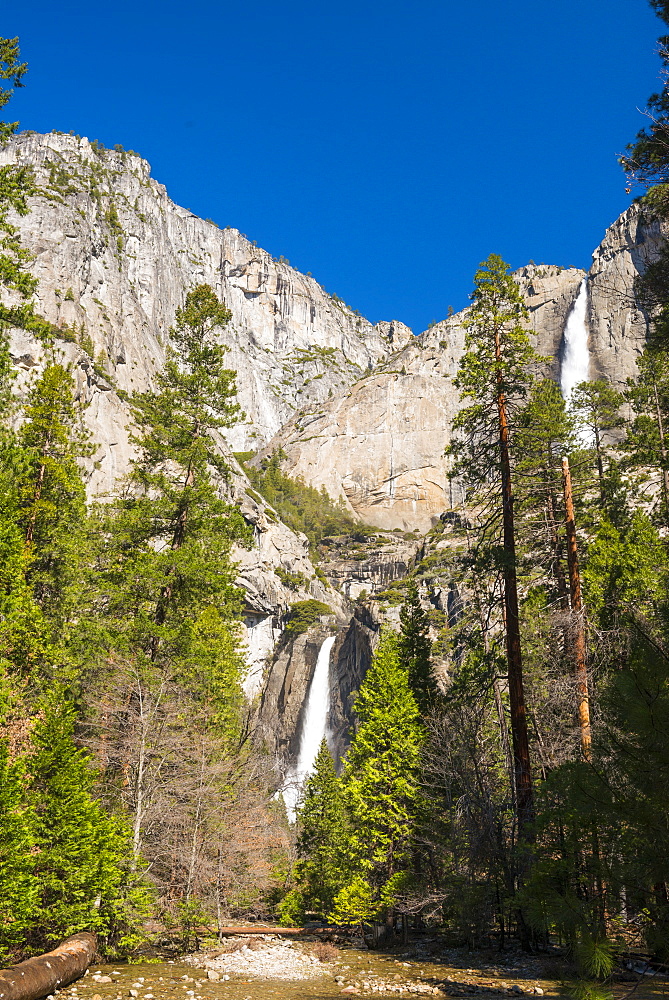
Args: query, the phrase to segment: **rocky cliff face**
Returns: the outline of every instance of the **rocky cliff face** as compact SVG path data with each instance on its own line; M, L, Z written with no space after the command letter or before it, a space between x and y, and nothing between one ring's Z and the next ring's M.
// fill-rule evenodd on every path
M171 202L164 187L151 178L149 165L136 154L103 150L73 135L20 135L0 151L0 162L32 165L42 194L30 200L31 214L18 221L24 243L35 256L34 272L38 279L37 311L50 321L91 340L95 357L114 382L125 392L144 388L163 362L169 329L189 287L208 282L232 311L232 319L220 336L229 348L229 365L238 372L239 399L248 419L229 432L228 441L236 450L253 449L269 439L301 405L317 405L341 390L410 335L402 324L385 323L375 327L335 297L329 296L315 280L274 259L233 228L221 229ZM102 473L97 479L107 487L111 483Z
M427 531L443 510L455 507L459 501L448 478L447 449L452 421L462 404L453 382L464 347L464 312L440 323L412 341L357 381L345 394L329 401L316 412L296 415L268 444L267 453L280 446L286 452L286 471L345 500L362 521L387 529L397 527ZM645 221L637 207L632 207L611 227L593 257L593 265L587 276L579 269L529 265L515 274L528 305L536 349L553 360L550 366L554 378L559 376L564 327L583 278L587 277L589 297L588 314L592 378L603 377L621 385L636 372L636 359L646 338L647 320L634 298L634 279L656 255L661 234L657 223Z
M656 259L663 236L659 222L646 216L635 204L619 217L607 231L602 242L593 255L593 263L588 276L589 293L588 322L590 332L591 378L604 377L622 389L628 378L636 377L636 360L643 347L647 334L647 318L636 301L634 285L637 275L643 274L649 263Z

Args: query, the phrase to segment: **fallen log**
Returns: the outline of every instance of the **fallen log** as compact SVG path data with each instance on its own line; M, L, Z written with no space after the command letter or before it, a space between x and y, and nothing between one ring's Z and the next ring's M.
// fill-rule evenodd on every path
M74 935L67 939L51 952L29 959L11 968L0 971L0 1000L39 1000L58 989L71 983L83 975L95 956L97 944L95 934L83 932Z

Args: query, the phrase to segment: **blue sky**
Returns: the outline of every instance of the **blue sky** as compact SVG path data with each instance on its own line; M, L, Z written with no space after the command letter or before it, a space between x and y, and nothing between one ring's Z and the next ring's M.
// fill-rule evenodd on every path
M365 0L256 2L117 0L104 6L78 0L29 0L5 10L0 34L19 37L30 71L7 111L27 129L71 131L142 153L174 200L202 216L239 229L275 256L283 255L372 320L400 319L417 331L466 304L477 263L495 251L516 268L529 260L586 267L607 226L631 203L616 157L644 123L638 110L659 84L656 39L663 28L644 0L480 0L466 5L460 0Z

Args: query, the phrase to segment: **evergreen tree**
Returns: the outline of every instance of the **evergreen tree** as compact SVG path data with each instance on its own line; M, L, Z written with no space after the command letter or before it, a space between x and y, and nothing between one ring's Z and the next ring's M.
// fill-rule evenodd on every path
M324 738L319 749L312 772L305 785L303 802L298 814L298 836L297 847L299 860L295 870L303 909L324 915L332 910L335 898L344 880L344 873L341 868L341 861L345 851L346 827L340 784L335 771L334 763Z
M429 634L430 625L428 617L422 606L415 582L411 581L408 586L405 601L400 610L400 627L399 654L401 663L407 669L409 684L421 712L426 713L437 698L438 689L433 673L431 659L432 644Z
M24 536L28 557L26 577L41 607L53 615L65 616L81 576L82 553L86 511L85 490L77 459L89 452L73 395L74 386L71 374L60 363L50 362L29 393L18 440L21 451L15 483L20 513L19 520Z
M31 948L44 948L79 930L96 930L111 944L117 943L131 926L133 906L147 902L129 870L129 834L122 821L107 815L92 795L95 776L83 752L75 747L73 737L75 711L57 697L35 726L32 741L34 750L31 762L31 793L36 804L34 872L39 884L39 917L30 934Z
M564 515L562 497L561 457L570 454L575 445L575 431L573 422L557 385L552 379L541 379L533 386L530 398L519 414L516 438L519 503L519 517L524 543L541 568L548 571L553 591L549 599L557 598L562 610L567 610L568 603L563 536Z
M519 289L504 261L498 255L491 255L476 274L471 311L468 319L464 354L460 362L456 383L463 398L473 401L459 412L453 423L454 430L461 433L449 449L455 459L453 474L461 476L472 500L476 494L478 507L488 509L485 517L489 524L500 525L496 515L501 515L501 547L497 536L489 545L490 555L497 555L503 581L504 612L517 810L521 842L532 840L533 791L524 689L517 580L516 531L514 521L514 488L512 476L513 412L526 398L533 380L533 370L540 360L532 348L523 324L528 314Z
M659 482L662 499L662 520L669 524L669 354L654 344L649 344L637 361L638 379L628 381L627 399L631 402L635 415L622 446L627 455L626 465L637 470L638 475L649 481L651 496L655 491Z
M407 890L412 876L412 848L420 796L418 770L423 734L417 705L409 686L407 668L400 663L398 635L385 630L355 703L357 730L345 760L343 776L343 792L350 823L344 866L348 876L336 895L331 917L335 922L358 923L361 919L382 916L390 927L398 901Z
M37 283L26 268L32 257L21 245L18 229L8 220L8 214L11 209L20 216L28 215L27 197L35 191L32 173L28 168L5 165L0 167L0 286L15 292L26 301L34 291ZM0 108L4 107L12 97L12 87L22 87L22 78L27 70L27 65L20 62L18 39L0 38L0 81L9 81L10 88L0 87ZM10 307L0 304L0 319L22 326L33 316L30 306ZM18 129L18 123L0 122L0 149Z
M666 71L669 66L669 35L663 35L658 40L658 50L663 65L662 78L665 82L661 92L651 95L648 102L647 114L651 124L638 132L634 143L628 145L626 155L620 159L631 184L640 183L647 187L662 186L669 180L669 88L666 82ZM669 6L665 0L650 0L651 5L664 24L669 26Z
M208 286L199 286L188 294L184 309L178 310L172 343L164 370L157 378L158 392L135 395L132 402L139 453L121 499L99 511L106 544L100 555L104 567L104 621L117 637L111 641L126 655L142 654L156 664L173 665L180 656L188 656L194 618L208 608L215 608L234 635L240 605L230 553L233 543L248 543L249 532L239 510L220 498L220 477L226 474L215 432L233 422L239 410L235 402L234 372L223 368L224 348L215 342L215 331L230 315Z
M35 822L34 805L27 801L26 789L28 784L25 758L21 756L10 757L8 739L0 743L0 961L10 964L22 954L27 937L38 918L38 903L39 885L35 870Z
M601 380L580 383L574 389L570 399L570 406L582 431L592 443L594 450L602 502L606 504L607 496L604 462L604 453L605 439L610 432L621 428L624 422L619 412L625 398L607 382Z
M235 397L235 373L224 367L225 348L217 343L217 331L230 317L209 286L199 286L187 294L185 308L178 310L165 370L156 377L157 389L131 398L138 455L120 497L97 511L100 538L94 582L96 623L89 628L99 659L85 680L88 691L105 691L104 704L90 714L91 733L104 732L106 790L111 799L129 811L133 828L133 854L145 854L152 863L152 875L192 912L197 874L211 818L211 797L218 793L222 805L234 795L250 751L241 686L244 665L240 647L241 591L235 586L236 568L230 559L233 544L249 544L250 534L239 509L223 499L227 469L220 456L220 429L232 424L240 412Z

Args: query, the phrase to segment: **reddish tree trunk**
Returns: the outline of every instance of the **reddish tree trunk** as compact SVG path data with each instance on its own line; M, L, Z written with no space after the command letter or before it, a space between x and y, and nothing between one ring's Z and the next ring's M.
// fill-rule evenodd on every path
M565 456L562 461L563 482L565 503L565 516L572 619L571 627L572 641L572 653L577 692L577 707L583 757L589 760L591 747L591 730L587 674L585 624L581 590L575 522L569 461Z

